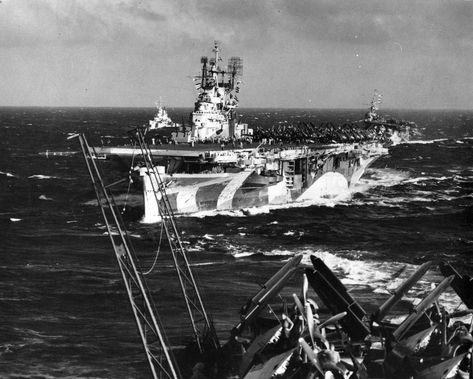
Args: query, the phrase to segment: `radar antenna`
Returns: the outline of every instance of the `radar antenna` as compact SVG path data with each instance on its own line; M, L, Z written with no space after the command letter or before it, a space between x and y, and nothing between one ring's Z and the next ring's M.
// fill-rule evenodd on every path
M228 75L229 73L229 84L230 90L232 90L236 88L235 84L237 84L237 86L239 82L235 83L236 79L237 78L242 76L243 74L243 60L239 57L231 57L228 62L227 69Z
M218 62L222 59L219 57L220 47L219 49L220 42L216 40L214 40L214 47L212 51L215 53L215 61L217 64L218 66Z
M207 85L207 73L208 69L207 68L207 64L209 60L207 56L202 56L201 58L202 70L201 79L201 83L200 87L203 88Z
M228 66L227 71L233 75L236 76L242 76L243 74L243 60L239 57L231 57L228 62Z

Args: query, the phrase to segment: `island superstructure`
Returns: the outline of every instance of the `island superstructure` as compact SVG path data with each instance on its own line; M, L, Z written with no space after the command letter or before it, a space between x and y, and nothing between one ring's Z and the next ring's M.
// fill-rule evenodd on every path
M219 45L216 41L213 49L214 57L209 59L206 55L201 58L202 69L200 75L193 78L199 93L197 97L192 115L192 129L190 139L197 141L205 141L210 139L219 138L241 137L242 128L239 128L235 118L235 109L238 105L239 100L236 94L239 92L240 79L243 71L242 59L238 57L233 57L229 59L226 67L222 69Z

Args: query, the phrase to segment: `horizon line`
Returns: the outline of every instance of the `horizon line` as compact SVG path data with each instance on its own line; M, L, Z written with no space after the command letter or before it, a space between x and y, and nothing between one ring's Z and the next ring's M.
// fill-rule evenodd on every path
M59 108L92 109L155 109L155 106L94 106L88 105L84 106L78 105L0 105L0 108ZM365 107L340 107L336 108L324 107L278 107L274 106L258 107L240 107L235 111L242 110L319 110L364 110L368 109L369 105ZM392 108L386 107L385 110L414 111L473 111L473 109L463 108L397 108L399 107ZM168 109L193 109L193 107L185 106L164 106Z

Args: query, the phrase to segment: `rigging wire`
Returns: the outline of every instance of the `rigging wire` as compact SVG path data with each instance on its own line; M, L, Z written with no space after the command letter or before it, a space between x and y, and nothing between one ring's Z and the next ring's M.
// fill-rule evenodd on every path
M88 145L87 141L83 135L78 135L83 153L102 213L112 244L132 308L149 364L154 378L158 378L156 368L160 369L160 379L164 373L168 378L176 379L181 377L175 364L175 360L169 348L170 344L163 330L161 321L153 300L149 295L150 291L146 282L142 281L140 277L142 272L135 252L131 244L129 233L124 227L124 223L113 196L103 182L101 168L93 159L96 155L95 150ZM155 354L154 350L163 352L166 358L166 368ZM114 238L113 227L115 227L120 238ZM143 305L137 303L138 298L142 299ZM156 338L153 342L149 339L151 335ZM155 346L159 340L160 347ZM148 335L148 327L152 334Z
M164 228L163 223L161 223L161 228L160 232L159 241L155 257L154 261L152 265L149 270L143 273L143 275L147 275L151 273L154 269L157 262L160 251L162 240Z
M132 159L131 162L130 169L128 173L128 178L129 178L127 191L126 194L124 204L121 213L124 214L125 212L128 199L130 191L131 185L133 182L132 177L131 179L131 174L134 167L135 152L136 142L134 142L133 149Z
M152 176L150 179L150 183L159 206L162 200L162 207L158 206L163 223L165 233L169 243L176 270L196 340L199 350L203 352L202 339L201 333L206 330L212 334L211 338L215 348L219 348L220 345L215 330L214 326L203 304L203 300L196 280L190 267L190 263L180 240L180 234L178 230L174 219L174 215L165 191L165 185L160 177L159 171L157 171L153 164L151 151L145 140L141 130L137 129L136 137L141 150L141 155L143 156L148 174L153 173L157 183L154 183ZM158 200L158 194L163 198ZM182 259L182 263L178 261ZM203 327L201 331L199 327Z

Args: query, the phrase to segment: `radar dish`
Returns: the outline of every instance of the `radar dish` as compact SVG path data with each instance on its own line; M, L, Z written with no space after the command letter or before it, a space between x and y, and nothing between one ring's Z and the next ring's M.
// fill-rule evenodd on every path
M211 66L212 65L215 65L215 58L210 58L209 62Z

